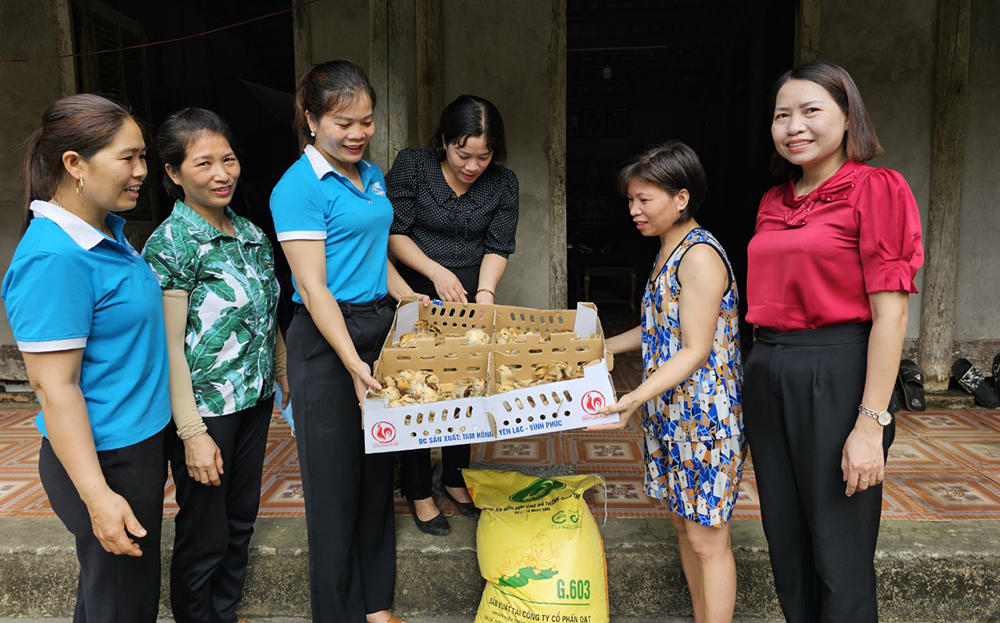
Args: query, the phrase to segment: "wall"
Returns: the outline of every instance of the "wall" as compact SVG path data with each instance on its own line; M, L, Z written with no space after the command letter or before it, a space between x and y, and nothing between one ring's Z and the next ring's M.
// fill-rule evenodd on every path
M892 0L827 0L822 3L820 59L836 63L848 70L857 84L886 153L870 164L897 170L906 178L920 208L922 221L926 226L930 183L933 80L937 11L937 0L913 0L903 3ZM920 294L911 297L907 338L915 338L919 335ZM917 277L918 289L922 279L922 270Z
M308 6L311 49L311 63L314 64L338 58L344 58L354 61L367 71L369 50L368 33L369 3L355 0L328 0ZM300 74L305 70L296 69Z
M0 139L0 274L5 274L20 236L23 204L22 143L39 124L45 109L61 95L66 86L66 78L62 74L63 65L58 61L5 64L0 65ZM65 5L55 0L35 0L31 2L0 2L0 59L31 58L64 53L69 35L57 28L65 21L55 19L57 7L65 10ZM0 380L25 380L23 365L18 356L4 306L0 301Z
M444 103L464 93L479 95L492 101L499 109L504 119L509 158L508 166L517 174L520 186L520 217L517 235L517 250L511 257L497 296L498 303L546 308L549 304L549 169L547 155L549 135L549 103L548 50L552 17L552 1L525 2L517 0L443 0Z
M1000 220L997 209L1000 203L1000 125L997 107L1000 95L1000 2L972 2L968 101L969 105L959 242L959 257L957 287L955 342L962 342L1000 339L1000 246ZM995 343L987 356L991 360L997 349ZM968 353L963 347L961 355L970 356L974 350Z
M495 103L504 117L509 156L508 166L517 174L520 186L520 218L517 237L517 251L512 255L498 293L498 302L544 308L549 305L549 171L547 150L549 137L549 44L552 15L552 1L527 3L516 0L481 2L473 0L443 0L442 11L444 104L464 93L480 95ZM349 58L368 69L369 3L334 0L309 6L308 33L309 62L316 63L339 57ZM405 30L403 40L390 43L403 46L402 58L407 62L404 75L408 91L408 144L418 147L416 130L414 2L407 0L404 6Z

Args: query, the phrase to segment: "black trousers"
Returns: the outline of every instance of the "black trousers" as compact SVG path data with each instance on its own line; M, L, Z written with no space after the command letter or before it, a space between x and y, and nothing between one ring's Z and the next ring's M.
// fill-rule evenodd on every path
M160 592L160 541L164 488L166 473L163 451L163 431L148 439L124 448L98 452L98 459L107 484L112 490L125 498L137 519L147 532L145 537L130 536L142 549L142 557L111 554L105 551L94 534L88 510L47 439L42 440L38 465L40 478L54 512L75 537L77 555L80 565L77 599L73 617L73 623L154 623L157 617Z
M430 497L432 493L432 471L429 447L399 452L400 462L400 488L404 497L411 500L420 500ZM470 465L471 445L467 444L442 447L442 485L453 487L463 487L466 485L460 471ZM414 291L434 297L438 296L432 281L400 262L396 266L401 275ZM469 301L474 301L475 293L478 287L480 265L470 267L449 269L458 277L468 294Z
M209 434L220 449L223 461L223 472L220 486L203 485L190 477L187 472L184 443L176 435L176 429L171 423L166 434L165 444L174 479L179 510L175 522L176 530L170 572L171 607L176 623L235 623L246 573L248 549L259 507L262 471L273 398L267 397L251 407L229 415L203 418Z
M309 550L312 620L316 623L364 623L366 614L391 607L395 577L395 530L392 495L393 459L392 453L364 454L362 418L350 373L316 326L305 308L299 305L288 332L288 367L296 439L304 492ZM380 306L342 306L346 325L360 358L372 366L391 327L393 312L386 302Z
M870 324L833 326L812 330L784 332L761 328L745 367L744 420L759 491L762 517L777 594L786 620L790 623L874 623L878 620L874 560L879 528L883 486L874 486L847 498L841 468L842 448L856 421L864 387ZM883 444L886 454L894 436L894 423L883 431Z

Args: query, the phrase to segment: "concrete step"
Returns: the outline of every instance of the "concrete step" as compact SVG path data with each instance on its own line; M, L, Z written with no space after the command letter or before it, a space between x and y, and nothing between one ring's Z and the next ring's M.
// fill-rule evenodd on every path
M956 386L941 392L929 392L925 394L925 400L927 405L927 409L935 410L942 409L974 409L979 408L971 394L968 393ZM905 415L910 412L902 411L901 416Z
M882 621L927 621L1000 622L1000 521L931 522L886 520L882 525L877 564L879 575L880 611ZM397 517L397 576L395 610L418 621L472 620L483 589L475 553L475 522L461 517L449 518L453 532L445 538L427 536L417 531L410 517ZM620 621L690 616L690 608L672 527L666 519L609 519L602 529L607 558L611 613ZM56 518L1 518L0 527L0 617L69 617L75 593L77 568L72 539ZM255 620L270 617L309 617L305 523L303 518L261 518L253 541L242 615ZM780 619L769 568L766 544L759 521L733 521L732 532L738 575L737 616L747 619ZM164 521L164 570L173 536L173 521ZM166 602L160 612L169 617Z

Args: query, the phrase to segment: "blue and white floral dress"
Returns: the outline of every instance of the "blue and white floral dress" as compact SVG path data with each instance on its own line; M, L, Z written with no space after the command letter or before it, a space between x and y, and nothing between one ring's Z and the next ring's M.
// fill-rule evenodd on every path
M641 323L644 381L682 347L679 304L681 287L678 277L679 266L686 252L697 244L707 244L719 253L730 275L730 285L722 300L711 352L705 364L679 385L644 404L642 422L645 435L646 495L667 499L673 512L706 526L721 526L730 520L736 501L746 453L742 419L742 369L739 337L738 294L729 260L719 242L706 230L697 228L690 232L671 254L658 274L652 275L643 294Z

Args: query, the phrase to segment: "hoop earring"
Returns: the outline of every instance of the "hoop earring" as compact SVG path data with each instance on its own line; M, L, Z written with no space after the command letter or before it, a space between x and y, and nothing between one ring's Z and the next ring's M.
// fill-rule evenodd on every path
M82 177L78 179L77 188L76 188L78 196L83 196L84 181Z

